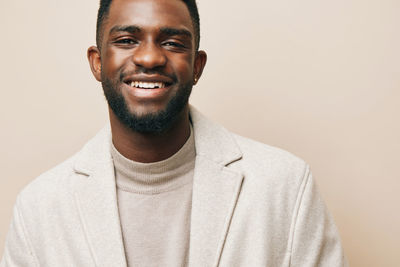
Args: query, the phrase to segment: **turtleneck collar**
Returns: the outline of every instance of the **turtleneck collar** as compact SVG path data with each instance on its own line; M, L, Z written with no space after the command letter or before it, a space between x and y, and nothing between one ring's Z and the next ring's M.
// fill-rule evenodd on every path
M185 184L192 181L187 179L187 173L193 171L196 155L193 130L191 125L190 132L190 136L184 145L172 156L162 161L147 163L136 162L126 158L120 154L111 141L111 154L114 164L117 188L134 193L147 194L156 194L172 190Z

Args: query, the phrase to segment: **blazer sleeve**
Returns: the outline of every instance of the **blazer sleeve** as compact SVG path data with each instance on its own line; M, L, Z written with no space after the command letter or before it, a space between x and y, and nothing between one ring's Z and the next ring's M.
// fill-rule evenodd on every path
M14 207L13 217L7 237L3 256L0 263L0 267L16 267L35 266L39 266L38 262L35 257L32 247L28 238L26 234L26 229L24 224L22 215L18 207L18 200Z
M310 266L343 267L348 266L343 251L338 231L319 194L313 180L311 172L307 169L297 199L294 216L292 223L291 236L291 255L290 266L312 267Z

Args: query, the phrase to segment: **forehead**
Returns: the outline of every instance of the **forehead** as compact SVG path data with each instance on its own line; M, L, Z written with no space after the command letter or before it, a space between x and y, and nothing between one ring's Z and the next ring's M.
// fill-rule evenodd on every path
M114 26L117 25L134 25L146 30L158 29L162 27L177 27L186 29L193 33L194 31L190 13L185 3L181 0L112 0L105 26L105 30L106 32Z

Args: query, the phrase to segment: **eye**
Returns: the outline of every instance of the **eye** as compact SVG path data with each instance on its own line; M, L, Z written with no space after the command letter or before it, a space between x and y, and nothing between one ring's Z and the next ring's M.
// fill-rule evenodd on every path
M186 47L182 44L177 42L172 41L168 41L161 44L164 46L169 47L179 48L183 48Z
M136 44L138 42L131 38L122 38L124 39L119 39L114 42L115 43L117 44L128 45Z

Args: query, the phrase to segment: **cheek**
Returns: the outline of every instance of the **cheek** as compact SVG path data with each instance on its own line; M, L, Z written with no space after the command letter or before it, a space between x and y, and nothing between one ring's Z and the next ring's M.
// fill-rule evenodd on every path
M113 77L123 69L129 57L129 56L123 53L117 53L111 49L108 49L103 57L107 59L102 62L102 67L103 73L109 77L110 78L120 78L118 77Z
M172 64L175 72L179 79L184 80L188 80L192 79L194 66L192 57L189 55L178 55L171 59Z

